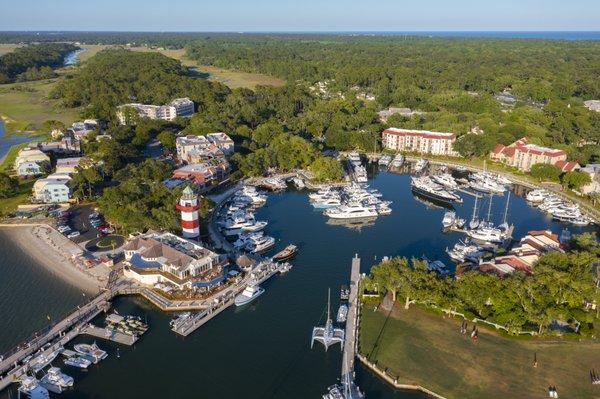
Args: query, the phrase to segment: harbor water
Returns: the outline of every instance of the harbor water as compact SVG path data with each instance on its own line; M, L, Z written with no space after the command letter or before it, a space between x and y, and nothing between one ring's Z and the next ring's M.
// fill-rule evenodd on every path
M312 208L305 192L291 191L270 195L267 204L257 212L256 219L270 222L265 232L279 241L271 254L292 243L299 247L299 254L293 261L294 268L287 274L274 277L263 285L267 292L246 307L231 307L186 338L179 336L169 330L170 315L162 313L140 298L118 298L114 303L120 314L136 314L147 320L151 329L132 347L120 347L118 358L115 344L97 339L99 346L109 352L109 357L85 372L63 367L64 371L75 377L75 388L62 394L64 398L235 398L320 398L327 388L339 380L342 353L339 347L332 347L326 352L319 343L310 349L312 327L324 323L328 288L332 289L332 308L337 309L340 285L348 283L352 256L357 253L361 258L362 272L367 272L373 263L385 256L399 255L413 257L425 255L432 260L439 259L451 265L443 250L464 237L458 233L445 234L441 230L441 220L445 210L417 200L411 193L409 175L378 172L370 182L371 187L379 189L385 200L393 201L391 215L379 217L375 222L348 226L329 223L323 213ZM23 255L15 252L0 259L3 299L0 303L0 314L10 316L11 326L5 325L7 318L2 316L0 330L2 343L16 332L25 335L44 323L34 324L30 314L44 315L38 304L65 306L65 302L77 300L77 292L68 286L59 284L46 287L51 282L40 278L41 269L14 266ZM514 237L519 238L529 230L550 229L558 234L565 227L527 204L519 192L511 196L508 218L515 225ZM356 362L357 382L368 398L425 398L422 393L394 390ZM505 197L495 196L490 217L500 224L505 208ZM470 218L474 197L461 194L465 203L455 206L458 216ZM28 291L19 307L5 300L20 292ZM16 278L27 280L44 280L34 285L11 282ZM480 216L487 216L487 202L483 201ZM94 341L89 337L79 337L73 343ZM569 228L574 234L583 228ZM3 237L0 245L9 245Z

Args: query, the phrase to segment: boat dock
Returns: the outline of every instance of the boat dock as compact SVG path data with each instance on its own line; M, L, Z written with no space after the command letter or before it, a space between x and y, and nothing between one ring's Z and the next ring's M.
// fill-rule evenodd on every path
M346 394L346 399L360 398L364 397L354 382L354 363L357 351L357 341L358 335L357 331L359 323L359 306L358 297L360 277L360 258L356 255L352 260L350 286L350 292L348 302L348 312L346 324L345 339L343 350L343 356L341 374L341 378Z
M107 340L118 343L124 345L132 345L138 340L138 336L126 334L118 331L106 328L102 328L94 325L90 323L81 330L81 334L89 335L98 338Z

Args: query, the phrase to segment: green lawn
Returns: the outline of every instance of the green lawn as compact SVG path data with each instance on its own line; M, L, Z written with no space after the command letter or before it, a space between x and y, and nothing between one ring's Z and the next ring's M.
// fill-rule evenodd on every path
M70 124L77 119L78 109L66 109L59 106L57 101L48 98L48 95L56 83L59 78L29 82L8 84L0 84L0 115L5 121L6 132L11 133L17 131L31 130L32 131L39 129L44 121L49 120L59 120L66 124Z
M15 211L19 204L23 204L28 202L27 199L31 195L32 189L35 179L30 180L25 180L20 182L19 186L19 190L16 196L10 198L4 199L0 199L0 216L8 214Z
M494 333L480 329L478 343L473 343L469 337L459 333L460 319L449 319L414 307L407 311L396 308L388 319L386 313L373 311L373 305L364 305L360 330L360 352L398 378L398 383L418 384L448 398L547 398L547 386L556 385L560 398L600 398L600 386L591 386L589 374L590 369L600 370L600 342L581 342L538 340L516 340L502 337ZM533 358L537 353L538 367L533 368Z

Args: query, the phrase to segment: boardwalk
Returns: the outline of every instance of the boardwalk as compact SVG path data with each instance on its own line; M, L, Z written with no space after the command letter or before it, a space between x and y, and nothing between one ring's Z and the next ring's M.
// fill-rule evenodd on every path
M341 372L341 380L344 387L346 399L362 398L363 397L354 383L354 363L356 355L357 343L357 332L359 313L358 295L360 278L360 259L356 255L352 260L349 301L347 306L349 307L346 325L345 339L343 351L343 356Z

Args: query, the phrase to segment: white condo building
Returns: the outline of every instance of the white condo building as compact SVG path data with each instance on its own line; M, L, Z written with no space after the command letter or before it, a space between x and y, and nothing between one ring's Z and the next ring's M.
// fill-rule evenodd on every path
M382 132L382 146L386 149L436 155L458 156L458 153L453 149L453 145L456 140L455 134L451 133L435 132L420 130L392 128L388 128Z
M165 105L152 105L136 103L125 104L118 107L117 116L121 124L125 124L128 122L126 113L122 111L125 108L133 109L137 113L140 118L159 119L170 121L178 117L190 117L194 112L194 103L188 98L178 98Z

